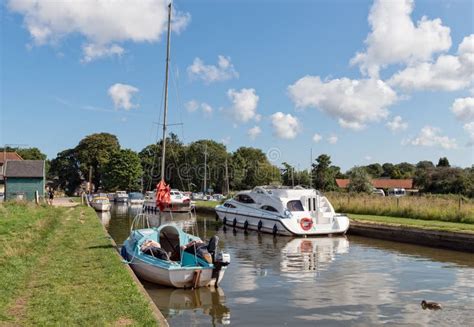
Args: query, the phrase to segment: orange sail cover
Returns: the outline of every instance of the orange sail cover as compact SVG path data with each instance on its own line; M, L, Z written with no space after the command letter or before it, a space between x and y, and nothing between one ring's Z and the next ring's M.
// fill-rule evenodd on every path
M157 185L156 194L156 204L159 208L161 212L162 211L166 208L170 206L171 202L170 191L170 187L163 181L165 180L161 180Z

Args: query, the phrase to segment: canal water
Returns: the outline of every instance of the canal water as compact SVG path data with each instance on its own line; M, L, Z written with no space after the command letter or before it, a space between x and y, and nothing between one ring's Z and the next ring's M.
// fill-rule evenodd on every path
M173 220L205 239L217 234L220 239L220 248L230 253L231 263L219 288L203 288L195 290L172 289L144 283L146 289L171 326L217 326L221 325L252 326L376 326L384 324L390 326L472 326L474 319L474 255L470 254L353 236L341 237L301 238L274 237L270 235L253 232L246 234L241 230L223 229L210 215L198 215L197 223L184 216L175 216ZM141 207L113 206L110 213L98 214L102 221L115 241L120 244L128 237L130 225L135 214L140 211ZM440 302L444 310L436 311L423 310L419 304L423 300Z

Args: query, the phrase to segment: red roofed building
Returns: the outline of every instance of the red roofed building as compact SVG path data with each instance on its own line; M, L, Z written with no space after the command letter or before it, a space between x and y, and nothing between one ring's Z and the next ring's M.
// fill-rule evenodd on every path
M384 189L403 188L406 190L410 190L413 189L413 179L372 179L371 182L374 188L380 189ZM336 184L337 184L339 188L347 188L350 182L350 179L336 179Z

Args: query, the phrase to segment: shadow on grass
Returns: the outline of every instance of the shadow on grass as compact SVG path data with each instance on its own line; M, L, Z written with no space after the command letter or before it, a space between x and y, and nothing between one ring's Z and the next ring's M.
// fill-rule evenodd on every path
M102 245L90 246L86 248L89 249L100 249L111 248L115 249L115 247L113 245L109 244L107 245Z

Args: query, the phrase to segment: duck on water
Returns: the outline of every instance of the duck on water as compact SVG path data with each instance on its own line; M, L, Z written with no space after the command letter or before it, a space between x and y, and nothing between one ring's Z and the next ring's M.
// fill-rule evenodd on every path
M226 225L270 233L275 235L298 236L309 236L339 234L345 234L349 227L349 220L347 216L335 213L334 209L328 199L316 190L297 187L260 186L248 191L241 191L221 205L216 206L216 219L221 220Z

